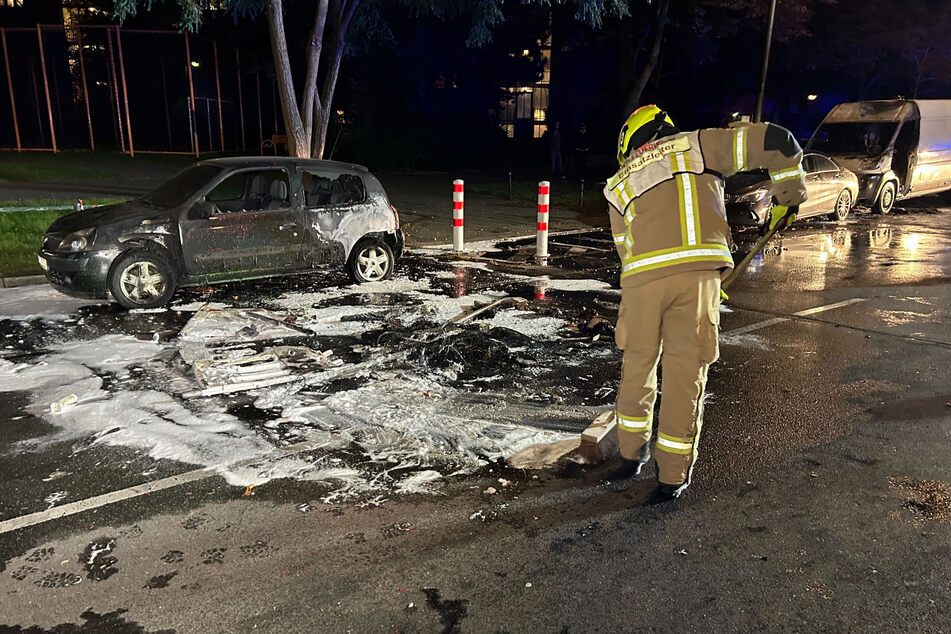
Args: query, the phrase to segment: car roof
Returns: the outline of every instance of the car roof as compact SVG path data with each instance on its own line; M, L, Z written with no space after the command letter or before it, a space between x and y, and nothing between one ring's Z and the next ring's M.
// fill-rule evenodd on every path
M274 156L242 156L201 160L197 164L205 165L216 165L224 167L284 166L293 165L304 167L320 168L320 167L367 172L370 171L364 166L356 164L329 160Z

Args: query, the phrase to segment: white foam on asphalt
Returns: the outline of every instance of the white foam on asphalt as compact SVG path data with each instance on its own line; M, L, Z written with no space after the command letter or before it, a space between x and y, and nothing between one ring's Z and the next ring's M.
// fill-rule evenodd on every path
M66 319L80 307L106 302L102 300L73 298L58 291L48 284L41 284L0 290L0 319L10 319L22 321L40 318L51 321Z

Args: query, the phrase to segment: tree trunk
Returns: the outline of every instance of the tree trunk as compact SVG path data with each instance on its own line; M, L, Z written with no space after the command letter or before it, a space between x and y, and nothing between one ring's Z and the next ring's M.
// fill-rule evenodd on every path
M332 30L334 34L332 50L333 57L325 69L324 78L320 91L314 100L313 117L314 130L311 139L311 156L315 158L322 158L326 149L326 141L331 115L333 111L333 98L345 47L347 30L360 0L335 0L331 9L331 20Z
M309 135L305 131L298 107L291 70L284 26L283 5L282 0L268 0L267 15L269 31L282 111L285 127L289 155L297 157L308 157L310 153Z
M664 32L668 19L670 0L660 0L655 25L654 39L651 46L650 56L641 70L625 102L624 113L631 113L637 108L644 90L657 65L663 41Z
M309 147L312 139L313 127L314 104L317 97L317 80L320 64L320 59L323 47L324 35L328 12L328 0L319 0L316 16L308 45L307 70L304 82L304 95L300 108L303 118L303 127L307 134L307 142Z
M313 137L312 156L316 158L322 158L325 150L326 140L332 108L332 102L344 50L343 41L338 41L335 45L334 58L325 78L324 84L320 94L320 101L322 105L315 120L315 127Z

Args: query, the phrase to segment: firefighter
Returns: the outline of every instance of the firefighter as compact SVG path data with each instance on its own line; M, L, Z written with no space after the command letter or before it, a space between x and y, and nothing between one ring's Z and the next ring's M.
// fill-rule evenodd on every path
M619 133L617 155L621 168L605 185L613 236L621 262L621 300L615 339L624 356L615 412L622 461L608 476L609 481L633 477L649 459L659 361L663 367L663 390L655 452L659 478L655 500L678 498L690 483L701 432L705 384L709 365L718 358L720 283L733 267L724 201L724 179L738 172L762 168L769 171L775 205L771 222L776 222L792 206L791 212L806 199L800 146L787 129L770 123L738 123L729 128L681 132L664 111L651 104L632 112Z

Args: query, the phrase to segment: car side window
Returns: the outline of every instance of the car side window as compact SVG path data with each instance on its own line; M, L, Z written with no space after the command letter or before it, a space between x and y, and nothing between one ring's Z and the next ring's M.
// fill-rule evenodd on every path
M822 172L834 172L838 171L838 167L834 163L828 159L820 156L815 156L816 161L817 171Z
M246 212L289 208L290 204L289 181L287 172L281 169L243 171L229 175L210 192L206 195L205 200L214 204L221 213Z
M329 172L304 168L301 172L301 185L304 196L305 207L309 209L324 207L335 207L360 203L366 200L366 190L362 179L357 174Z
M815 155L807 155L803 157L803 168L805 172L810 174L816 172Z

